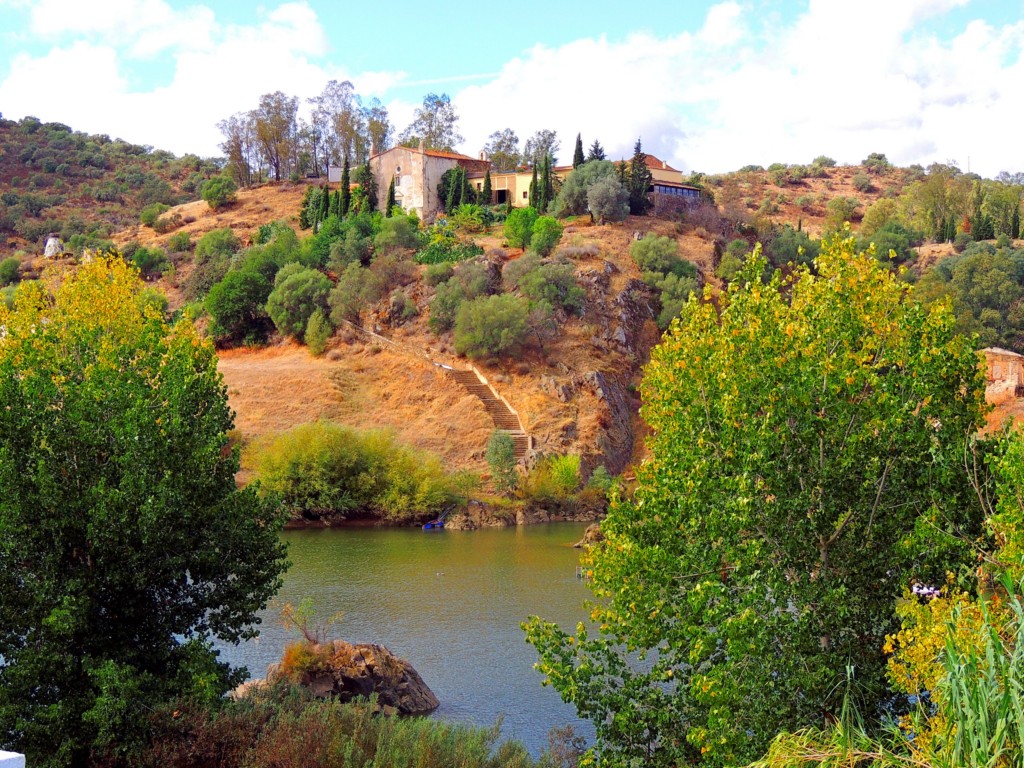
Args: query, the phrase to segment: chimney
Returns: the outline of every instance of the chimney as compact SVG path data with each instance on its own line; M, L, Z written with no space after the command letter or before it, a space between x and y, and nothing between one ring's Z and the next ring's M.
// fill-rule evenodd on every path
M663 170L667 170L668 166L666 161L662 161L662 168Z

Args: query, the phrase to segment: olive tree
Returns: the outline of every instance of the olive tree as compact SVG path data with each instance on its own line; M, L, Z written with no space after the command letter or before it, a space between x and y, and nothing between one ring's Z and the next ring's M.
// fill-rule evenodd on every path
M848 666L856 682L849 691L860 711L876 725L889 694L882 650L886 635L898 630L895 603L913 579L937 584L973 557L961 539L980 535L980 507L963 470L964 445L982 423L984 382L969 342L955 334L953 316L943 307L925 309L913 299L910 288L869 255L855 253L853 238L826 242L814 274L805 266L762 283L765 261L756 251L716 304L691 298L654 352L641 385L651 458L639 468L634 498L614 503L602 528L607 539L589 555L594 575L593 631L581 623L574 635L534 617L526 634L541 656L539 667L551 684L596 726L600 763L737 765L759 757L775 733L821 723L840 714Z

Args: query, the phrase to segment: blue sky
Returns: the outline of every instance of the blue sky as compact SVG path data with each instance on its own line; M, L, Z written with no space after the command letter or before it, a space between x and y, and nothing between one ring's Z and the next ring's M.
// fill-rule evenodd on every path
M684 170L729 171L750 163L805 163L822 153L853 164L876 150L901 164L951 161L987 176L1024 169L1024 146L1018 125L1024 112L1024 0L840 0L687 2L683 0L483 3L478 2L413 3L396 0L371 8L367 2L304 0L262 3L156 0L0 0L0 110L6 119L34 116L182 153L219 154L216 121L255 106L261 93L279 90L305 98L317 95L329 79L350 79L364 99L379 97L401 131L426 92L448 93L458 109L465 153L476 154L490 133L510 126L523 141L541 127L559 131L562 160L569 160L577 131L588 145L597 137L613 157L628 156L638 135L646 150Z

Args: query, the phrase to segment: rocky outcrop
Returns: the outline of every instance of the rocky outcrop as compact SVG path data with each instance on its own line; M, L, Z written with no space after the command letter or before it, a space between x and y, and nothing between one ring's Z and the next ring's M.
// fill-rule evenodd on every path
M375 694L377 702L385 714L424 715L437 708L440 702L413 667L406 661L397 657L385 647L377 644L352 644L340 639L324 643L307 643L301 655L303 660L302 669L293 668L285 662L280 665L272 665L268 670L267 682L283 679L307 688L315 695L323 697L333 696L345 702ZM257 680L235 689L235 697L242 697L264 685Z
M582 539L573 545L574 548L585 548L591 546L604 540L604 536L599 523L594 523L587 528Z
M446 528L452 530L474 530L490 527L505 527L552 522L582 522L596 520L604 515L605 509L603 504L597 504L572 508L550 509L535 505L520 504L500 507L493 506L485 502L473 500L469 502L466 508L451 516L446 521Z

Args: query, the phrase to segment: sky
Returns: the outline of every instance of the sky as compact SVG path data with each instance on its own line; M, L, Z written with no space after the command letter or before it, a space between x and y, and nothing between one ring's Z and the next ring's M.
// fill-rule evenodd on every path
M611 159L628 158L638 137L645 151L684 171L727 172L749 164L808 163L821 154L851 165L878 151L898 165L948 163L992 178L1002 171L1024 171L1024 0L726 0L717 3L688 0L555 0L502 3L317 0L195 2L172 0L0 0L0 112L6 120L29 116L182 154L221 155L217 121L256 107L261 94L280 90L303 100L318 95L329 80L350 80L364 101L376 97L387 106L398 131L407 126L426 93L448 93L458 112L463 152L476 156L493 132L511 127L523 142L540 128L556 130L561 143L558 160L570 162L577 132L587 148L597 138Z

